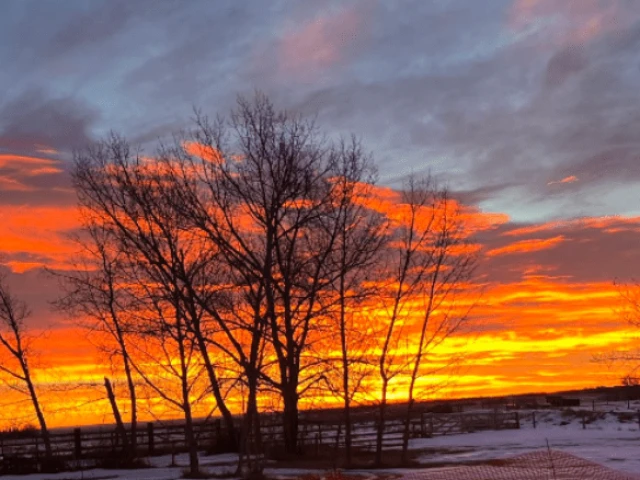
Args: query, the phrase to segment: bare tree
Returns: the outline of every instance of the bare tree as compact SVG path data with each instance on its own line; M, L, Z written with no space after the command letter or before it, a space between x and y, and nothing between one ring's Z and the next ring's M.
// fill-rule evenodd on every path
M54 304L57 308L73 315L81 320L81 324L91 332L99 335L100 348L106 352L111 360L118 359L124 371L128 393L130 410L130 448L126 453L132 457L136 457L138 412L136 385L130 352L129 343L135 340L130 319L134 303L124 275L124 265L125 259L122 251L115 251L108 246L114 244L108 231L91 217L86 217L84 227L84 240L78 242L83 248L82 257L84 261L71 271L49 271L59 279L64 293ZM123 436L123 446L128 447L127 443ZM102 341L105 336L107 341Z
M184 323L188 335L193 337L208 376L212 393L227 428L229 446L232 450L237 442L232 414L226 404L214 363L207 347L206 318L200 305L196 304L195 291L201 291L200 295L216 294L215 286L220 282L215 267L216 252L209 249L203 238L189 231L172 208L171 200L176 186L170 182L170 164L159 161L148 161L132 150L124 138L113 136L77 155L74 182L79 198L80 204L87 214L108 231L113 241L127 258L128 281L137 281L140 287L147 288L141 282L160 286L167 297L180 304L173 304L173 308L180 311L180 321Z
M334 210L325 217L327 231L331 231L335 228L337 233L332 255L327 259L327 277L332 281L323 301L335 302L330 311L336 323L329 325L329 342L335 342L335 332L339 332L340 346L340 357L338 361L339 387L331 381L331 376L327 376L330 390L342 397L345 423L345 446L346 464L351 465L352 435L351 406L354 396L359 390L361 384L370 372L369 350L374 347L373 331L362 325L361 306L378 294L375 276L378 257L387 239L388 223L386 217L370 208L369 203L375 194L373 188L375 182L374 171L369 158L364 155L358 142L353 137L349 143L342 142L334 180ZM324 344L325 352L333 350L329 344Z
M285 446L289 452L297 452L298 406L300 397L322 378L318 360L311 353L315 332L321 331L324 306L320 300L332 281L326 262L333 253L338 231L336 222L327 229L326 218L333 210L334 189L331 181L340 152L320 137L313 123L275 109L263 95L257 94L253 100L240 99L229 121L210 122L204 117L198 117L198 130L193 138L200 147L199 158L191 159L190 171L196 172L197 182L191 182L179 190L186 193L177 206L183 218L187 218L221 251L235 273L237 287L248 292L259 292L260 302L254 303L255 323L264 325L254 331L264 331L274 360L273 368L267 364L258 374L262 382L281 393L283 405L283 422Z
M407 399L407 407L404 425L402 459L406 463L410 430L410 425L415 399L416 382L421 375L438 373L439 369L449 366L449 362L459 360L459 358L446 359L444 366L433 366L429 372L421 371L426 359L440 344L460 330L468 319L470 310L475 300L469 284L476 264L476 254L469 244L467 238L468 234L457 206L450 198L446 190L434 193L430 189L429 184L416 186L412 182L410 186L411 198L428 209L427 217L435 215L437 218L425 243L416 253L420 257L416 263L416 269L425 271L421 279L421 288L416 292L417 302L415 314L418 319L419 337L418 342L410 346L409 355L410 376Z
M237 440L233 419L225 400L228 393L240 393L247 402L241 434L241 461L251 462L261 450L259 397L275 390L281 398L284 443L288 453L298 453L299 399L326 384L344 400L348 463L351 449L351 402L371 367L372 356L364 353L363 340L381 337L376 367L381 379L377 457L380 462L389 384L401 373L410 372L409 394L411 401L428 352L455 331L460 316L454 301L465 278L466 264L457 249L458 217L446 207L448 197L431 184L411 181L396 212L381 212L371 205L374 177L371 162L356 140L332 142L321 135L313 122L277 109L259 92L253 99L240 98L231 116L213 121L197 113L195 131L160 149L153 159L132 151L125 140L115 135L76 156L74 179L81 206L91 223L107 233L112 248L119 253L118 274L141 304L140 310L155 313L135 319L136 333L162 350L177 347L183 365L173 371L185 394L193 388L191 359L202 360L210 388L231 435L230 444ZM382 331L361 332L356 323L371 311L378 295L383 295ZM412 354L400 354L398 346L407 341L406 328L408 319L421 319L420 338ZM340 355L329 359L325 349L329 337L339 334ZM156 383L135 361L134 369L150 387ZM188 395L175 403L189 416ZM415 298L424 300L417 318ZM161 337L151 335L153 326L160 326ZM249 463L249 470L261 467Z
M206 395L207 389L202 387L201 380L205 371L197 344L189 332L181 303L176 295L170 296L162 289L145 280L137 282L141 287L138 326L139 330L138 334L139 340L135 345L137 361L131 363L154 397L159 397L182 413L185 421L185 437L189 458L189 478L201 478L197 439L194 424L193 405Z
M29 361L31 341L25 321L29 317L30 312L26 304L13 295L8 285L7 278L3 274L0 278L0 344L8 358L0 363L0 371L17 381L20 385L14 385L15 389L27 395L31 400L39 425L47 457L51 458L52 450L49 431L46 422L38 397L30 368Z
M385 270L388 274L386 295L383 295L385 326L378 364L381 381L377 427L376 462L381 464L388 394L391 381L402 374L409 373L408 404L405 421L403 450L405 457L408 441L410 416L413 408L415 387L426 354L455 332L467 317L467 311L459 312L453 307L472 271L475 257L464 250L465 232L459 213L455 208L446 191L438 188L431 178L419 180L412 176L406 182L398 209L393 215L394 224L392 238L387 253ZM418 326L418 342L413 344L408 338L408 326Z

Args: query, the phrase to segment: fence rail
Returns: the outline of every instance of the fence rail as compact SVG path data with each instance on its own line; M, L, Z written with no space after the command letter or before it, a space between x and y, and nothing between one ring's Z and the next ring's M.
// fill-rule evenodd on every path
M54 459L64 465L93 466L106 459L122 455L124 444L115 427L94 427L90 428L77 428L71 431L49 434ZM418 413L410 420L409 433L411 438L428 437L490 429L520 428L519 412L492 412L442 414L434 413ZM148 456L179 453L187 450L184 425L179 423L148 423L137 426L136 435L136 452L138 456ZM32 468L52 459L46 459L44 444L41 435L35 434L20 436L0 436L0 473L20 473L20 465L27 463ZM299 445L304 450L312 452L322 447L330 446L339 449L345 446L345 423L337 418L314 418L305 419L304 414L299 423ZM226 432L219 419L195 422L194 429L199 449L215 451L216 446L223 444ZM352 422L352 446L370 451L376 447L377 422L369 419L359 418ZM277 415L265 416L261 423L262 441L266 451L283 443L282 425ZM401 447L406 423L401 418L392 416L385 423L383 445L385 449ZM131 433L128 429L126 434L130 444Z

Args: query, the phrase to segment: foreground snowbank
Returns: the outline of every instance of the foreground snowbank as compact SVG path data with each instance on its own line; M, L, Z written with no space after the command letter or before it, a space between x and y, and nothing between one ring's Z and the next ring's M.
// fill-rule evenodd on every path
M640 476L617 471L564 452L549 450L543 450L509 458L499 462L494 461L491 464L446 468L435 470L425 470L407 474L403 478L407 480L542 480L550 479L575 480L640 480Z

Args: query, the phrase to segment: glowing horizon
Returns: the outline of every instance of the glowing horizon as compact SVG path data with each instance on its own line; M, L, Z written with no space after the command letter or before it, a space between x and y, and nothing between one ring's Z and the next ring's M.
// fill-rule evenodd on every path
M504 214L483 212L474 207L465 207L463 215L477 237L491 235L475 244L481 256L477 280L485 291L472 312L472 320L463 334L449 338L433 353L429 365L438 367L438 357L464 351L465 359L452 376L436 372L419 380L420 399L471 397L557 391L618 384L630 368L619 364L612 368L592 362L594 355L616 349L628 349L637 332L623 322L616 310L620 305L619 293L611 281L579 279L565 271L567 266L531 263L535 255L548 255L561 247L571 248L572 237L586 235L586 243L640 228L640 219L633 217L614 217L584 218L568 222L523 226L511 223ZM34 329L36 357L32 365L44 409L51 427L112 422L111 412L103 391L103 377L107 376L115 382L118 400L126 419L128 408L121 372L112 369L99 353L87 332L68 319L58 318L46 328ZM41 256L42 262L4 261L18 285L21 277L43 278L40 267L71 268L75 245L71 243L55 243L68 231L78 228L78 215L71 206L59 209L47 208L48 220L31 228L21 239L21 247ZM34 423L29 401L5 393L0 425ZM151 397L139 403L141 421L156 416L174 417L178 414ZM3 210L7 225L28 225L28 208ZM391 383L390 401L403 401L405 380L401 376ZM339 404L339 398L324 397L301 399L301 407ZM510 280L495 280L492 268L506 261ZM394 196L381 187L381 211L393 209ZM375 378L368 380L371 391L357 397L358 402L375 402ZM213 402L206 398L195 410L198 415L210 414ZM435 378L437 385L446 378L447 387L429 393ZM13 235L0 229L0 243L15 245L4 240ZM241 400L231 399L232 411L239 412ZM540 236L547 234L548 238L539 242L540 248L532 247ZM34 324L43 325L42 318L34 318ZM33 213L43 211L38 206ZM37 241L29 241L31 234Z

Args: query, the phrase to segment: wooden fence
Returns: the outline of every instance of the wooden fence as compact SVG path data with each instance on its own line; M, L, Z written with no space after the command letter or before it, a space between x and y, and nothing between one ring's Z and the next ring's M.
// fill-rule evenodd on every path
M113 427L90 427L50 433L54 460L68 468L83 468L95 466L110 458L117 458L123 450L122 440ZM411 419L409 431L412 438L461 433L490 429L519 428L519 412L493 412L441 414L419 413ZM21 473L22 467L40 470L46 459L42 438L37 434L28 435L0 436L0 473ZM139 425L136 435L137 456L149 456L184 452L187 448L183 423L149 423ZM312 453L325 445L338 449L345 446L344 423L337 418L323 420L318 418L305 419L303 414L299 424L299 444L302 450ZM224 442L225 431L219 420L195 422L194 427L199 450L213 451ZM357 448L374 450L377 428L376 422L360 418L354 421L352 427L352 445ZM265 416L261 424L263 442L266 452L283 443L282 425L277 415ZM385 423L384 438L384 449L401 447L405 421L392 417Z

